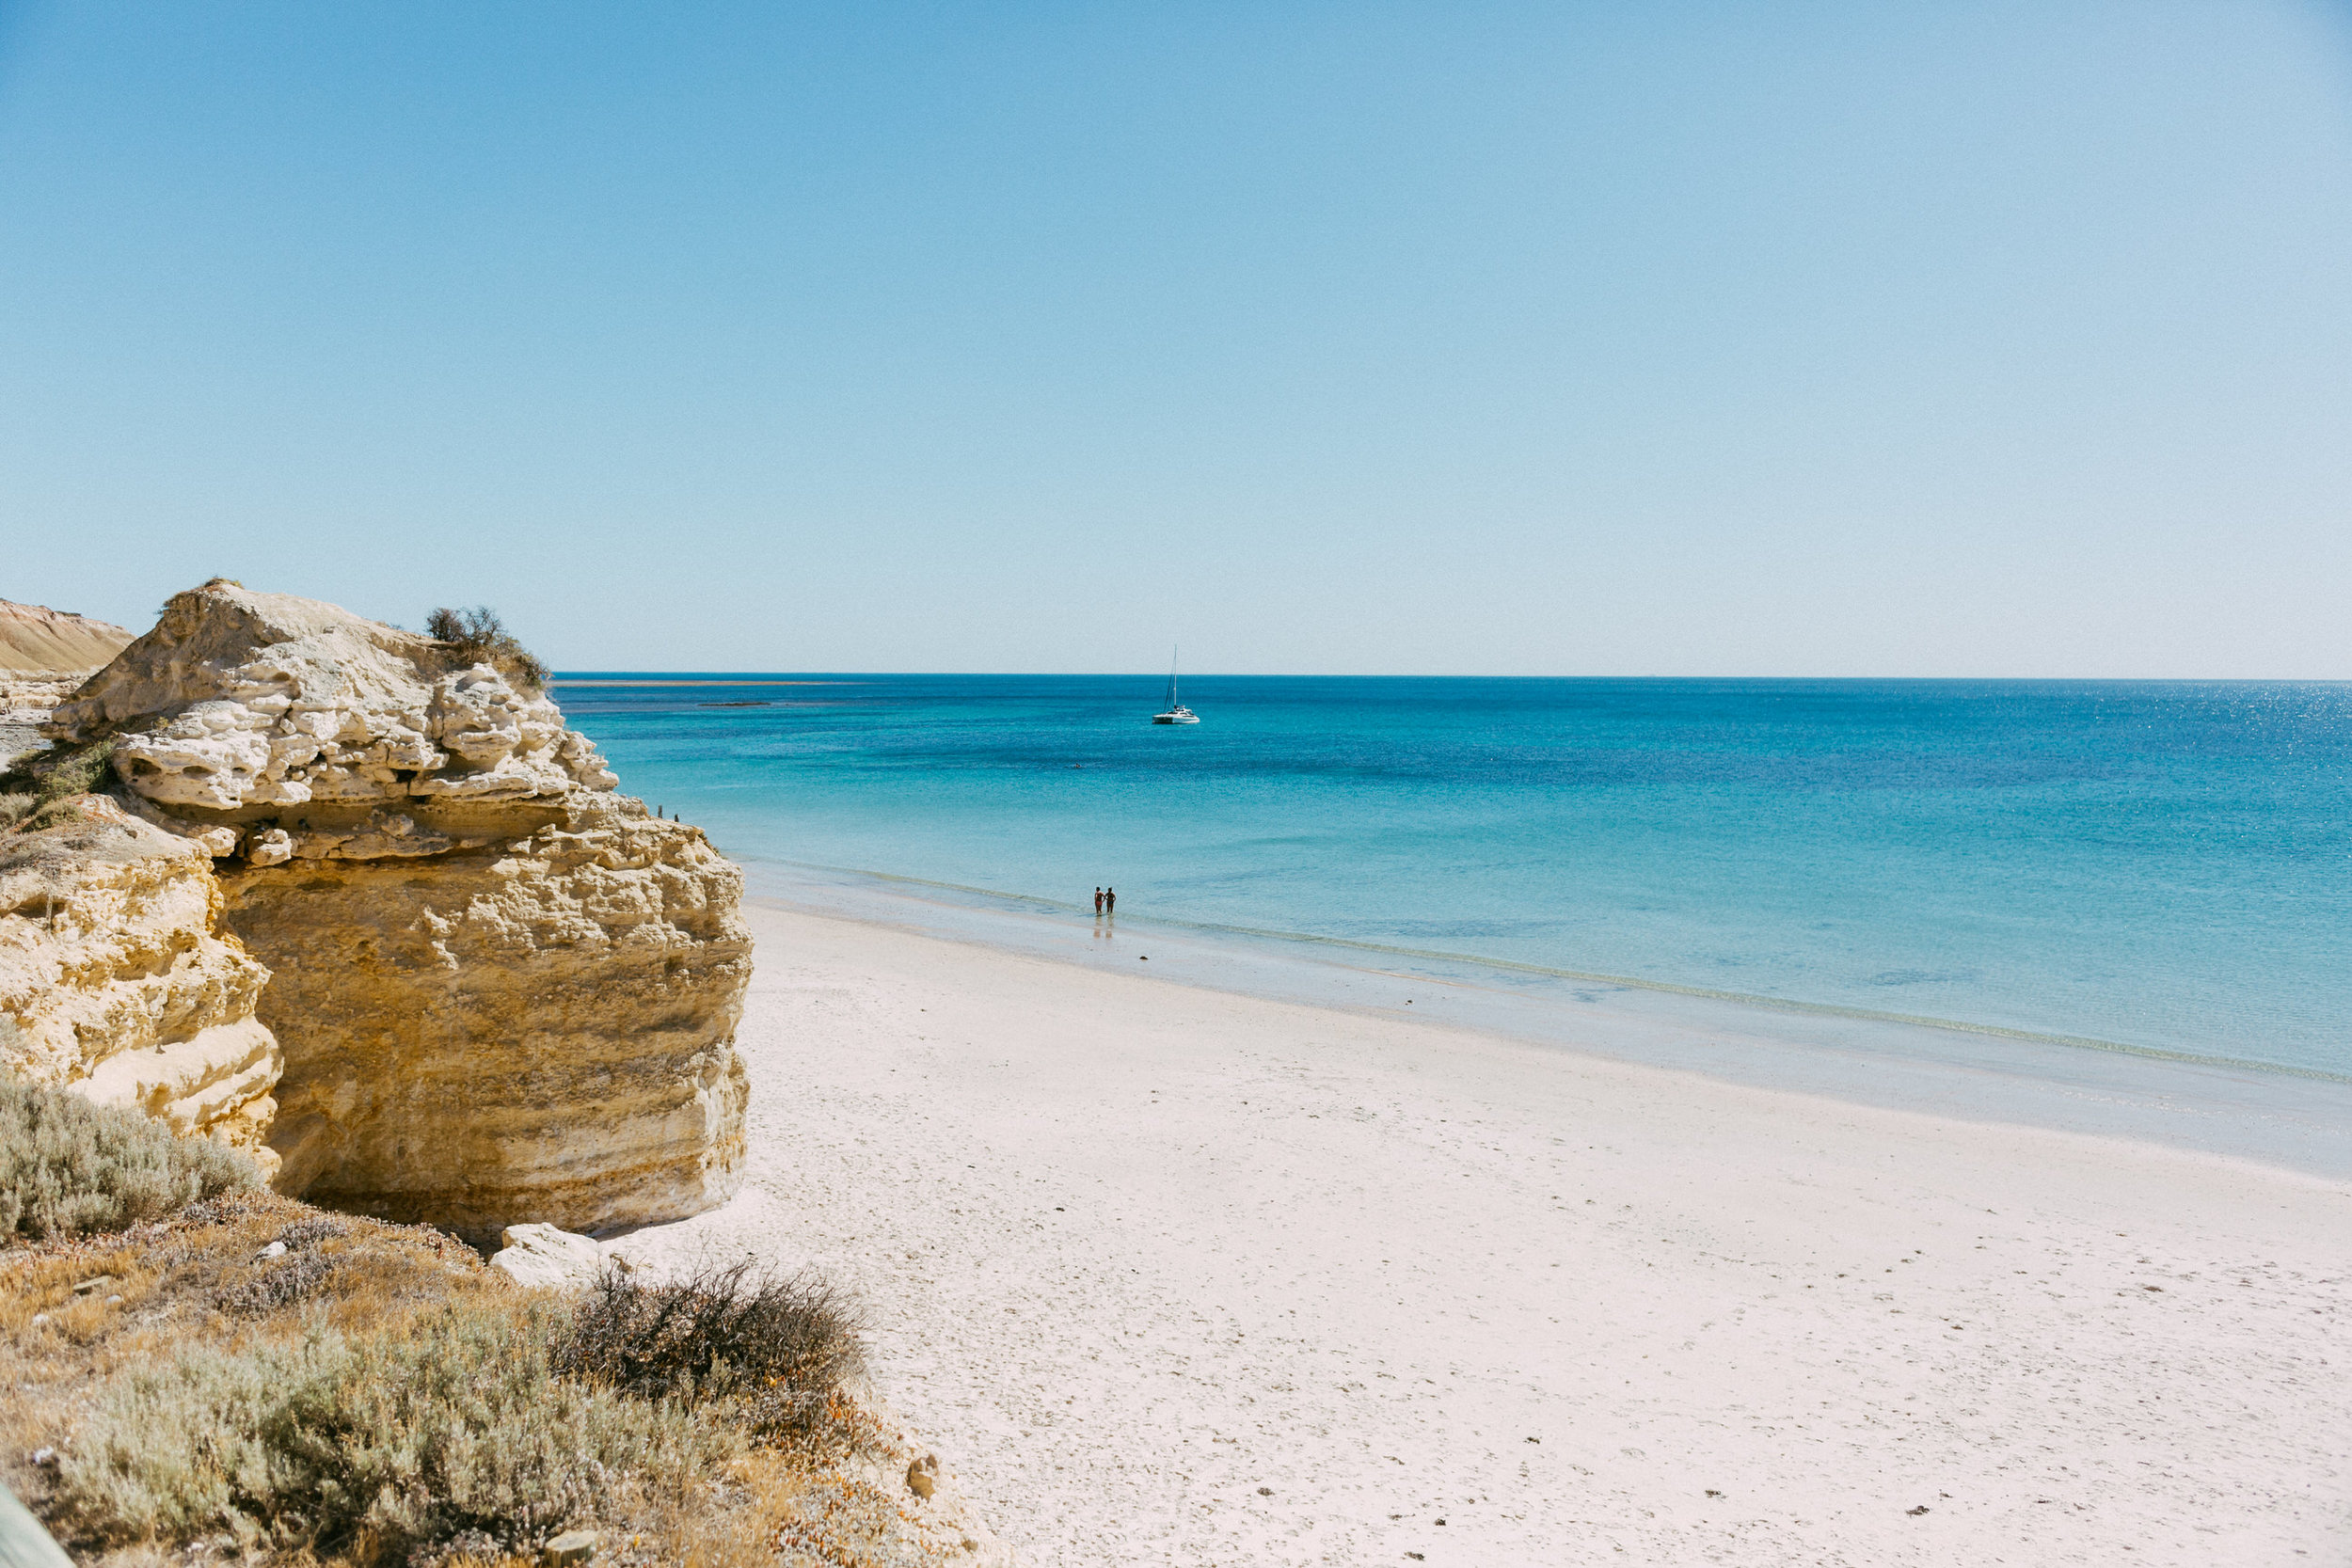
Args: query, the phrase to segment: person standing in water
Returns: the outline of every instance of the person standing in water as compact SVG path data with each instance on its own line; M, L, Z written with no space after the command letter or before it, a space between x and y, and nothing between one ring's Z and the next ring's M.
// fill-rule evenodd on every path
M1104 911L1106 914L1115 914L1116 895L1115 888L1106 888L1104 894Z
M1098 885L1094 892L1094 911L1097 917L1101 917L1104 911L1104 892L1102 886Z

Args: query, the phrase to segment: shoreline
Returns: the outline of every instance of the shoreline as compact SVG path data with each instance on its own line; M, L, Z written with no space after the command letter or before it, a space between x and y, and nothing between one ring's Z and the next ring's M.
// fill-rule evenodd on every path
M1726 1082L1874 1106L2133 1140L2270 1165L2328 1180L2352 1180L2352 1080L2317 1070L1772 998L1279 932L1258 932L1133 915L1111 930L1076 906L880 874L750 861L747 904L860 922L1078 967L1121 971L1132 958L1153 963L1152 977L1245 996L1426 1022L1611 1060L1690 1070Z
M1821 1019L1841 1019L1936 1030L2228 1069L2283 1075L2352 1086L2352 1073L1947 1018L1711 988L1624 974L1572 970L1505 958L1294 931L1216 924L1131 912L1128 920L1146 928L1192 933L1212 940L1257 940L1311 949L1353 951L1442 965L1662 993ZM883 872L797 863L756 863L929 893L962 895L982 902L967 907L1032 910L1053 916L1088 919L1086 908L1074 903ZM789 898L775 898L778 907L796 907Z
M2352 1297L2337 1251L2352 1185L2142 1143L1841 1101L1476 1033L1441 1021L1266 1000L1121 968L1059 962L873 924L749 905L759 957L739 1041L753 1077L745 1189L719 1211L607 1243L657 1268L712 1255L823 1270L869 1306L882 1391L940 1450L998 1532L1029 1563L1552 1562L1597 1560L1899 1564L2328 1560L2352 1540L2352 1481L2330 1436L2352 1423L2352 1370L2338 1353Z

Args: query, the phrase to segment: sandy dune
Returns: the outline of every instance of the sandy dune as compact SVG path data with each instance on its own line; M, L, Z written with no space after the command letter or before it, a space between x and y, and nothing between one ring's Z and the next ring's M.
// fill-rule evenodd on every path
M0 672L87 671L104 664L135 639L128 629L71 612L0 599Z
M1531 1563L2344 1563L2352 1546L2352 1192L2328 1182L2119 1142L1963 1123L1739 1087L1392 1019L1289 1006L1023 958L844 921L754 910L760 958L742 1039L754 1070L753 1172L744 1196L715 1214L628 1237L617 1250L650 1259L741 1251L823 1268L871 1304L883 1389L942 1452L1000 1532L1031 1564Z

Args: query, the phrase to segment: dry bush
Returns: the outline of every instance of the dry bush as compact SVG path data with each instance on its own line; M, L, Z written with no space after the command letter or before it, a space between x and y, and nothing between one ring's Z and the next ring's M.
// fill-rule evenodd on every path
M544 687L550 673L547 666L527 649L504 626L500 617L485 605L469 610L437 608L427 616L426 634L448 646L449 654L459 669L485 662L534 690Z
M54 746L22 758L6 774L0 774L0 827L30 832L51 825L59 819L53 808L72 797L99 790L105 784L114 747L112 738L73 746Z
M768 1436L805 1436L821 1429L830 1399L864 1367L858 1319L844 1299L824 1282L804 1276L779 1278L739 1264L703 1267L684 1279L647 1285L608 1268L576 1308L557 1354L560 1367L646 1399L729 1400L748 1428Z
M37 1237L111 1230L160 1217L194 1201L259 1184L259 1174L245 1156L206 1139L180 1137L137 1111L97 1105L69 1091L32 1085L0 1075L0 1239L20 1233Z
M56 1516L88 1541L104 1544L228 1536L239 1544L406 1560L444 1548L474 1552L529 1549L563 1528L596 1521L621 1498L678 1497L740 1447L740 1437L676 1404L629 1398L555 1374L548 1352L560 1312L543 1301L507 1296L452 1303L361 1337L316 1326L296 1342L192 1350L162 1367L134 1367L110 1382L90 1422L60 1465Z
M288 1253L280 1261L219 1291L213 1299L220 1310L234 1317L261 1317L319 1296L341 1273L344 1259L314 1249Z
M845 1393L793 1413L799 1430L780 1437L754 1432L761 1405L740 1394L720 1351L755 1361L741 1340L780 1318L774 1291L704 1291L661 1338L666 1355L638 1359L636 1390L579 1366L580 1303L519 1289L447 1234L322 1212L263 1190L227 1194L125 1232L0 1250L0 1472L84 1559L126 1568L228 1549L288 1566L486 1563L532 1557L547 1536L584 1524L608 1532L597 1561L617 1568L930 1562L902 1510L903 1446ZM45 1444L60 1452L56 1468L33 1469L22 1456ZM711 1325L707 1354L679 1324Z
M672 1286L609 1286L577 1301L518 1288L453 1236L324 1212L261 1188L228 1191L125 1230L0 1244L0 1475L84 1561L141 1568L236 1555L258 1568L385 1568L399 1562L453 1568L532 1562L548 1536L582 1525L605 1531L598 1568L942 1564L959 1558L954 1533L908 1495L902 1478L913 1450L837 1384L858 1366L853 1319L822 1287L721 1269ZM58 1457L44 1467L27 1457L45 1446Z
M453 1237L424 1227L332 1216L265 1190L251 1188L190 1205L167 1221L110 1234L63 1238L0 1250L0 1345L15 1339L52 1377L101 1379L131 1361L165 1358L189 1344L240 1339L251 1333L299 1334L311 1317L336 1328L364 1331L375 1322L457 1296L506 1291L499 1276L485 1275L477 1254ZM320 1277L292 1299L302 1310L244 1311L245 1304L287 1292L273 1283L287 1272L316 1273ZM305 1240L304 1227L314 1218L326 1218L336 1232ZM78 1293L74 1288L101 1275L112 1280L104 1292ZM285 1255L265 1256L271 1242L288 1241Z

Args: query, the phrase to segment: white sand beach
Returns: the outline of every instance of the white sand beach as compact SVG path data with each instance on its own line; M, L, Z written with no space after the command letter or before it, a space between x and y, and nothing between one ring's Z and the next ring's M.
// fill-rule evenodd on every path
M867 1304L882 1390L930 1440L1000 1535L1031 1565L1372 1563L2276 1564L2352 1560L2352 1190L2339 1183L2116 1140L1956 1121L1746 1087L1391 1017L1290 1005L1049 962L849 921L752 909L759 962L740 1038L753 1070L750 1179L724 1210L624 1238L614 1250L650 1261L739 1254L823 1270Z

